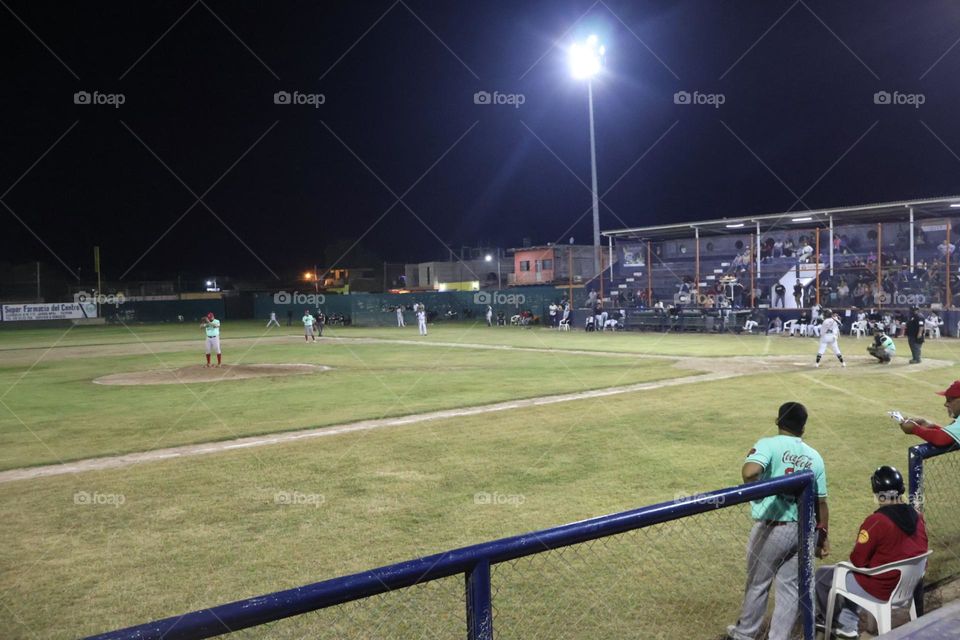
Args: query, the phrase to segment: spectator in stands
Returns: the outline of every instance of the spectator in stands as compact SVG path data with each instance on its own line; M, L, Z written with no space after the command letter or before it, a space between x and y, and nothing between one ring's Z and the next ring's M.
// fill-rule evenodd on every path
M956 249L955 245L951 243L945 238L938 246L938 251L941 257L944 258L948 255L952 255Z
M804 241L798 253L798 260L804 263L808 262L813 255L815 249L810 244Z
M776 581L775 604L769 634L769 640L787 640L791 635L798 614L798 521L799 515L797 501L791 497L778 495L751 502L751 514L754 521L747 548L747 582L740 616L736 624L727 627L728 640L752 640L758 637L766 611L770 587ZM778 435L760 439L749 452L741 470L742 479L746 483L779 477L795 471L813 471L818 499L816 556L822 558L829 554L830 547L827 538L828 515L826 475L821 454L801 440L807 420L807 411L801 403L787 402L780 406L777 419Z
M918 436L933 445L942 447L960 445L960 380L956 380L944 391L936 393L945 398L944 406L949 417L952 421L949 425L942 427L921 417L912 417L906 418L899 424L904 433Z
M871 476L871 487L879 508L863 521L850 557L850 563L859 568L871 568L921 555L929 549L924 518L912 505L904 503L902 499L905 490L902 475L892 466L881 466ZM847 574L845 587L848 592L861 596L868 596L883 601L888 600L900 580L900 573L895 570L872 576L851 572ZM859 606L841 597L836 616L835 636L842 638L859 638ZM827 605L827 599L833 580L836 565L826 565L817 569L815 578L817 602L817 627L822 628Z
M846 279L841 279L838 287L837 288L837 296L839 301L845 301L849 297L850 293L850 289L845 280Z
M785 303L784 298L786 290L785 286L780 282L778 281L774 287L774 291L775 297L773 306L775 307L779 304L781 308L785 308Z
M795 282L793 289L793 294L795 302L797 308L802 308L803 286L799 280Z
M784 244L782 239L779 238L774 241L772 254L774 258L780 258L783 254Z

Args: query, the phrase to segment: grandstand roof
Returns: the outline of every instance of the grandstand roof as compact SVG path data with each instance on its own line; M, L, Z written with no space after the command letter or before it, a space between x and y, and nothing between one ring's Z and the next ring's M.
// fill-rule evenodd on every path
M697 227L703 235L718 235L752 233L759 222L761 233L787 229L797 229L828 226L831 217L835 224L857 224L883 222L901 222L909 220L909 211L913 207L915 220L946 217L955 214L960 216L960 196L945 196L934 198L908 200L811 210L798 210L759 215L750 215L672 224L609 230L601 232L604 236L626 239L656 239L689 238Z

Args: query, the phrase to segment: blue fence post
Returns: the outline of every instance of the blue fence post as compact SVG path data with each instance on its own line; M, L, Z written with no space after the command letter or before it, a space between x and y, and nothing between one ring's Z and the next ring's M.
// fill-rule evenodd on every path
M492 600L491 591L490 565L489 560L482 560L466 573L466 597L468 636L468 640L493 640Z
M923 512L923 469L924 457L923 453L924 445L916 445L908 448L908 468L909 502L919 511ZM924 591L923 578L918 583L914 593L914 603L918 617L924 615Z
M917 445L909 448L908 453L908 467L909 497L910 501L918 510L923 511L923 467L924 457L922 453L922 445Z
M799 577L799 600L804 640L814 640L815 626L813 589L814 589L813 573L816 537L816 518L815 507L816 495L814 478L812 474L799 495L799 540L798 555Z

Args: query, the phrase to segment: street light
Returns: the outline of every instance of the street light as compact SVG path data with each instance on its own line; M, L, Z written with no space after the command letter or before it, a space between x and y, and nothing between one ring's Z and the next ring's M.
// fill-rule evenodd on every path
M576 79L587 80L589 113L592 186L593 229L594 243L594 263L596 276L601 277L599 205L597 178L594 115L592 91L592 78L601 71L605 49L596 35L591 35L581 43L574 43L569 49L569 62L572 76Z

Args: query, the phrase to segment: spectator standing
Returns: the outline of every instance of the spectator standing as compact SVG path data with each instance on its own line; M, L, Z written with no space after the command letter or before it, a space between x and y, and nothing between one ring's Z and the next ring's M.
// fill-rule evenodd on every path
M785 286L781 282L777 282L774 288L775 298L773 307L777 307L778 303L781 308L785 308L785 303L784 298L786 290Z
M803 286L799 280L797 280L794 285L793 290L793 294L795 301L796 308L802 308L802 304Z

